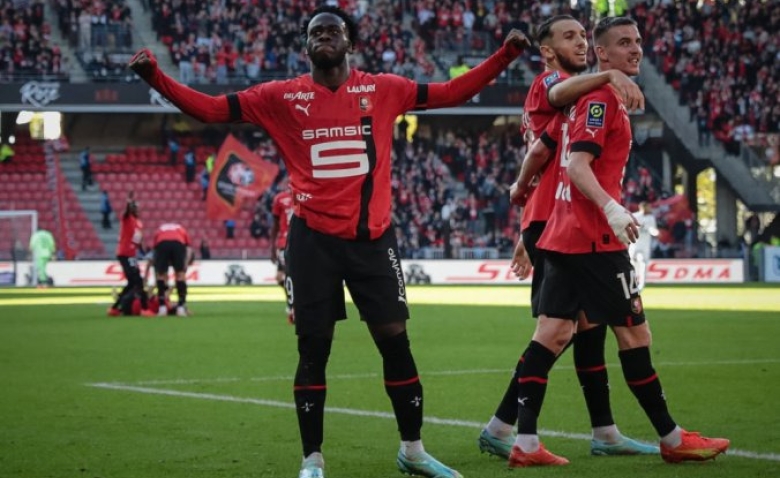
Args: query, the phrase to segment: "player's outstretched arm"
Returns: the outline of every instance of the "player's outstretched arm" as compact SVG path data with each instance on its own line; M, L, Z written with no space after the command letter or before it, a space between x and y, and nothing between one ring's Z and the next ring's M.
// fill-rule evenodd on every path
M182 84L167 75L159 69L156 59L149 49L144 48L135 54L127 65L153 88L183 112L202 122L211 123L230 122L230 110L226 95L214 96L201 93Z
M523 33L518 30L512 29L501 48L488 58L472 69L462 75L443 83L432 83L428 85L428 100L423 107L430 108L439 108L455 106L463 103L478 93L501 73L530 43Z
M570 162L567 169L568 175L573 185L584 195L598 206L604 213L610 226L618 239L625 244L635 243L639 234L638 223L635 217L608 194L599 183L589 163L595 158L592 154L585 152L571 152L569 156Z
M644 110L645 106L644 96L639 87L630 77L617 70L609 70L601 72L581 75L568 78L553 85L548 91L548 101L553 107L560 108L577 101L579 97L609 83L620 95L626 108L630 111L635 110Z
M524 207L533 190L532 182L537 174L549 160L553 151L543 140L537 139L531 146L523 160L520 173L516 181L510 188L510 203Z

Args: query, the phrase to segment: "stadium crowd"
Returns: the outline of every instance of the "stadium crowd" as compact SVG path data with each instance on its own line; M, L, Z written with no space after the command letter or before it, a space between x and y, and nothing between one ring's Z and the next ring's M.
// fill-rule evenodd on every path
M224 84L229 82L252 83L273 78L286 78L308 71L308 61L303 51L299 30L300 20L316 7L316 2L279 2L267 0L263 2L179 2L176 9L170 1L151 0L153 27L161 41L168 46L173 62L179 67L179 79L185 83L211 83ZM398 3L381 0L349 0L336 3L351 13L359 21L360 39L351 60L355 67L371 72L392 72L425 81L432 73L433 67L424 54L423 44L407 29L403 27L402 11Z
M69 68L67 62L63 57L60 49L51 38L51 27L44 19L44 6L42 0L31 2L16 2L12 0L0 1L0 82L8 82L21 79L38 78L51 80L66 81L69 77Z
M730 154L737 155L743 143L750 144L757 141L764 147L770 145L770 137L780 133L780 37L776 34L780 28L780 2L750 1L744 2L704 2L699 9L696 3L682 2L639 3L632 11L648 46L644 53L652 59L670 84L680 92L680 104L689 106L691 121L696 120L699 131L699 143L704 146L709 144L711 134L721 141Z

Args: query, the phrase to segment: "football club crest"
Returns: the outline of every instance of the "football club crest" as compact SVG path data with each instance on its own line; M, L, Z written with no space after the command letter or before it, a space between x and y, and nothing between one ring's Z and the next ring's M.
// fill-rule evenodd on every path
M587 107L587 111L586 126L588 127L603 128L606 108L606 104L602 102L589 102Z
M635 314L639 315L638 314L642 313L643 309L642 301L640 296L637 296L631 300L631 311Z
M361 110L362 111L368 113L372 111L373 107L370 97L366 96L360 96L358 99L359 106Z

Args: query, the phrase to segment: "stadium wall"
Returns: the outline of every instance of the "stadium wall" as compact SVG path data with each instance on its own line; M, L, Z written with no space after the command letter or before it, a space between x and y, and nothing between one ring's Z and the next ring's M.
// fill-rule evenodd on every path
M499 285L530 284L530 278L520 282L513 276L508 260L405 260L402 269L407 284L458 285L494 284ZM743 264L742 259L698 259L694 260L661 259L650 261L647 271L647 283L673 284L744 283ZM268 260L196 261L187 271L187 280L190 285L275 285L276 266ZM47 269L56 286L70 287L85 286L122 286L125 281L120 264L114 261L57 261L49 264ZM0 285L11 285L14 279L17 286L30 285L31 262L18 262L15 275L13 262L0 262ZM147 275L149 281L153 281L154 274ZM144 263L142 273L146 272L148 265Z

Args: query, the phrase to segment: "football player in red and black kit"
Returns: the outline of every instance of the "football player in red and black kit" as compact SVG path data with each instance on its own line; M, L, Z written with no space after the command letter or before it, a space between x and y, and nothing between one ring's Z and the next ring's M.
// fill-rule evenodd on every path
M127 283L117 297L116 301L108 311L109 316L121 316L120 304L128 300L128 296L132 294L131 302L137 298L141 302L141 316L151 316L155 315L149 309L148 299L140 272L137 257L138 250L143 237L142 224L138 216L138 205L135 200L134 191L129 191L125 210L120 221L119 241L117 248L117 256L126 279Z
M349 291L382 356L385 387L393 406L402 443L396 461L400 471L430 477L460 477L459 473L442 464L424 450L420 437L423 420L423 393L406 330L408 311L403 273L391 221L391 145L395 118L409 110L455 106L468 100L502 72L529 43L520 31L510 31L502 48L470 71L445 83L421 84L393 74L369 74L350 68L347 58L358 38L357 26L350 16L336 7L319 7L301 28L313 72L290 80L263 83L238 93L212 97L187 88L161 72L149 50L141 50L129 65L156 90L187 114L205 122L244 121L263 127L276 142L289 172L294 211L287 242L287 274L298 340L299 362L293 387L304 456L299 478L323 477L324 462L321 452L323 437L323 418L326 390L326 369L336 322L346 317L343 283Z
M285 254L290 220L294 212L292 195L289 190L288 181L286 178L280 183L280 191L274 196L271 211L273 217L273 221L270 232L271 250L271 261L277 265L277 273L276 277L277 283L285 290L286 304L286 311L288 323L293 324L294 320L291 304L291 298L286 282L286 263Z
M176 308L176 315L182 317L188 316L188 311L186 305L187 288L186 279L186 273L187 267L194 257L190 239L187 230L179 223L165 223L159 226L154 236L154 254L153 261L155 270L158 302L159 303L158 316L167 316L169 311L166 299L166 292L168 285L168 273L169 267L173 267L175 275L175 283L178 301Z
M539 321L534 337L525 352L521 376L518 381L518 397L523 397L518 416L518 438L509 460L522 464L566 464L566 460L551 454L539 445L536 423L543 403L548 374L557 357L571 338L580 312L584 311L589 322L605 324L612 328L617 340L624 378L659 435L661 457L668 462L711 459L728 449L729 441L725 439L710 439L681 429L669 414L664 394L649 353L650 334L626 245L636 241L638 228L634 217L617 202L621 199L623 175L631 147L631 127L627 110L613 88L604 86L584 95L570 108L560 129L560 173L552 212L536 247L543 251L544 278L540 288L537 306L540 317L545 315L549 320ZM607 17L598 22L593 35L600 71L615 69L632 76L637 75L642 57L641 37L634 21L625 17ZM555 459L537 460L534 456L542 454ZM553 136L555 130L548 129L547 134Z
M536 250L536 243L544 230L552 210L560 173L559 162L550 160L562 127L563 117L560 107L607 83L619 91L630 109L643 108L643 96L640 89L628 76L616 70L576 76L587 68L586 54L588 46L586 30L578 21L569 15L552 17L538 26L535 36L548 69L533 80L526 99L523 118L524 136L528 142L529 152L523 162L521 174L513 190L515 203L525 206L522 212L522 237L516 248L513 267L523 279L530 271L532 262L535 266L532 281L532 311L539 323L556 319L538 314L539 291L544 277L542 251ZM608 379L604 355L606 326L589 323L581 316L573 343L575 367L590 417L592 429L591 453L595 455L625 455L658 454L658 447L644 444L623 436L615 424L611 410ZM518 403L518 381L526 378L522 358L517 364L514 375L494 415L479 436L478 443L482 451L509 459L515 440L512 431L520 408L535 406L528 399ZM512 460L513 467L561 463L565 460L545 451L534 442L524 451L531 452L524 461ZM546 345L546 337L535 336L534 340ZM538 179L530 189L531 179L538 174ZM534 194L526 197L532 189Z

